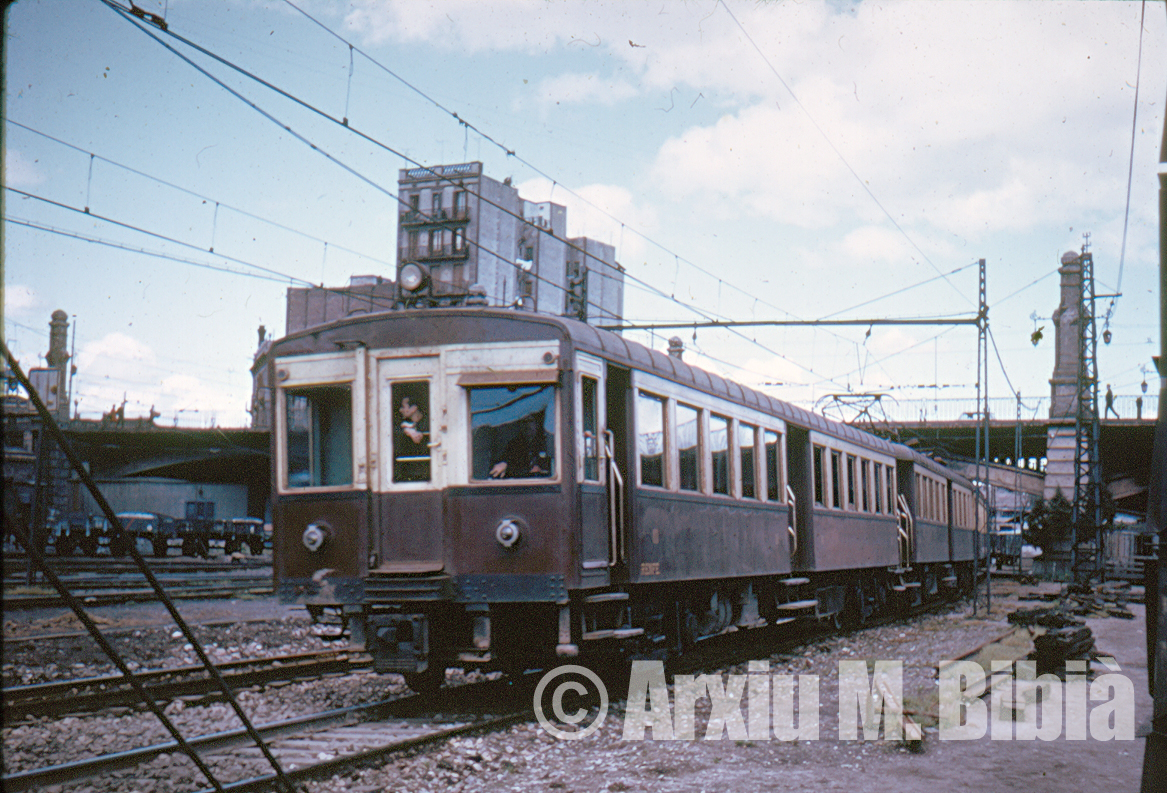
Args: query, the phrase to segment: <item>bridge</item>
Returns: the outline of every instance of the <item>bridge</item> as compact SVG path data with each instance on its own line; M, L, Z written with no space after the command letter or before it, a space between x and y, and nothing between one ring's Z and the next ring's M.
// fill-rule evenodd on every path
M1146 514L1155 423L1154 419L1119 418L1100 421L1099 450L1103 484L1119 510L1142 516ZM992 461L988 481L1007 490L1017 490L1037 496L1045 495L1049 441L1054 429L1067 428L1066 419L1047 419L1021 420L989 419L988 458ZM977 436L980 432L983 445L984 425L971 419L950 421L858 421L858 426L940 458L969 478L976 474ZM1021 454L1014 453L1019 438ZM1063 491L1069 499L1074 494Z

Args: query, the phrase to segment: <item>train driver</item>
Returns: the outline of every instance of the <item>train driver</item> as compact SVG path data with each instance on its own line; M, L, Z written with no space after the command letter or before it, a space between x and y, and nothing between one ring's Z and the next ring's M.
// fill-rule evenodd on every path
M506 446L501 459L493 465L489 472L490 478L546 477L551 474L551 462L546 450L546 436L543 425L543 410L523 417L518 423L518 429Z

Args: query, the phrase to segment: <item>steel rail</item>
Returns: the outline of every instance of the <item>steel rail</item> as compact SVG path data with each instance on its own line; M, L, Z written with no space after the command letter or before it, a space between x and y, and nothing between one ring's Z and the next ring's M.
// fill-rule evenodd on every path
M23 686L7 687L0 691L5 723L28 716L60 715L135 704L139 701L137 693L128 687L120 674L78 679L60 680ZM227 662L217 667L233 688L249 687L278 681L293 680L346 672L371 665L371 658L361 653L339 650L327 650ZM137 676L154 700L168 700L180 697L213 695L216 691L215 683L207 675L204 667L196 665L176 668L139 671Z

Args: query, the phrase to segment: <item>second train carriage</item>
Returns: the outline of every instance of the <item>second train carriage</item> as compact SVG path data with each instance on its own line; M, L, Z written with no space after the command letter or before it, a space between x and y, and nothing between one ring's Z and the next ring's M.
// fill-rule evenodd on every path
M891 599L912 600L969 583L977 543L971 483L909 449L761 394L610 333L573 320L490 308L445 308L364 315L305 330L274 343L267 362L276 391L273 406L274 572L280 597L338 617L374 657L377 670L403 672L415 687L439 684L447 666L523 669L617 644L678 649L724 630L804 617L864 619Z

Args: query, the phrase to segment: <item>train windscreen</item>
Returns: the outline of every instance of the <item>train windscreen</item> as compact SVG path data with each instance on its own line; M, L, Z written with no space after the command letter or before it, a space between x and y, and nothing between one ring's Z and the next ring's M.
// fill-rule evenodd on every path
M556 389L554 385L530 384L519 385L476 387L469 389L473 478L479 480L553 477L555 473Z

